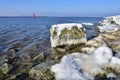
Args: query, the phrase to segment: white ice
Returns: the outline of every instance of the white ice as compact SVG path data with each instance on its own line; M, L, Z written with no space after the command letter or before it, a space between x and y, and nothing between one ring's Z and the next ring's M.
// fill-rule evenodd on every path
M113 32L118 30L118 27L111 25L108 25L104 26L96 26L99 28L100 32Z
M95 24L91 23L83 22L82 24L84 25L88 25L91 26Z
M111 49L109 47L105 46L102 46L98 48L92 53L94 54L88 55L80 53L74 53L67 55L66 55L62 58L61 62L57 64L52 66L51 69L51 71L55 73L55 75L56 79L61 80L61 79L66 80L89 80L87 79L91 80L95 79L93 77L97 74L101 73L102 71L104 72L102 68L102 66L107 65L105 64L109 63L112 58L113 54ZM116 60L115 58L112 62L113 62ZM83 70L83 72L80 72L80 70ZM87 76L87 77L84 76L88 75ZM118 59L117 61L119 61Z
M65 24L60 24L52 25L52 27L54 30L53 31L57 32L57 36L59 36L60 35L62 30L66 29L71 30L73 26L74 27L75 26L79 28L77 29L83 28L83 26L81 24L77 23L63 23Z

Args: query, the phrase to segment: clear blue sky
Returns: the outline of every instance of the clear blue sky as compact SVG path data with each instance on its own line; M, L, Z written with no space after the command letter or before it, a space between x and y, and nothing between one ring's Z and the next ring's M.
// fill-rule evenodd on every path
M113 15L120 14L120 0L0 0L0 16L27 16L32 15L33 11L34 13L35 11L36 15L41 16L92 16L90 17L95 16L108 16Z

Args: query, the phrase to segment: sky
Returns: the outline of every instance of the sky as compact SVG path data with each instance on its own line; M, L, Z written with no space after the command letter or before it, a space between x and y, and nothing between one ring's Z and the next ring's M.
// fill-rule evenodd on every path
M116 15L120 14L120 0L0 0L0 16L30 16L34 13L33 12L38 16L74 16L78 17L76 16L83 17L96 17L109 16Z

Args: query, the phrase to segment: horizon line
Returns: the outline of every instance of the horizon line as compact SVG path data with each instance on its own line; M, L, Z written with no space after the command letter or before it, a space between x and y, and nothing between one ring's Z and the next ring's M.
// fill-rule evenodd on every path
M38 17L105 17L103 16L35 16ZM30 16L22 16L16 15L18 16L14 15L16 16L13 15L11 16L0 16L1 17L33 17L29 15Z

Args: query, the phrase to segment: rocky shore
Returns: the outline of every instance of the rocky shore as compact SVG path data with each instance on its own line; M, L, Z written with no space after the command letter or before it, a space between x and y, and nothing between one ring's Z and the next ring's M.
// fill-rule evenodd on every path
M2 54L0 54L0 80L55 80L53 79L60 80L120 80L120 28L120 16L113 16L109 17L106 17L105 20L101 21L97 27L96 28L99 34L97 35L93 35L93 39L87 40L86 33L86 31L83 25L87 24L85 23L81 24L77 23L73 23L61 24L53 25L50 29L51 37L50 35L50 42L48 41L42 41L40 40L34 43L36 45L32 45L28 47L20 48L24 46L25 42L21 44L22 43L18 43L19 45L20 46L17 45L10 49L6 52ZM50 43L51 41L51 48L47 48L50 47ZM42 45L40 44L44 44L44 46ZM92 25L94 24L89 24Z
M56 64L51 67L51 71L55 73L55 77L57 80L61 80L61 79L65 80L69 79L70 80L119 80L120 78L120 54L119 50L120 50L119 44L120 37L119 32L120 34L120 27L119 23L120 17L118 16L111 16L113 17L108 17L102 22L99 23L101 24L97 26L97 29L99 32L98 36L97 36L90 40L86 41L86 43L81 45L75 45L78 47L74 47L74 42L70 44L64 45L64 48L62 49L59 48L61 47L56 48L56 50L61 52L62 53L58 53L56 52L52 54L56 55L54 57L56 60L62 58L60 62ZM60 58L56 58L57 55ZM66 33L65 35L70 35ZM71 38L71 36L68 37ZM68 53L65 52L68 51ZM86 35L85 32L84 34ZM59 27L61 27L60 25ZM80 44L79 42L78 44ZM64 52L64 56L63 54ZM72 29L71 30L72 32Z

